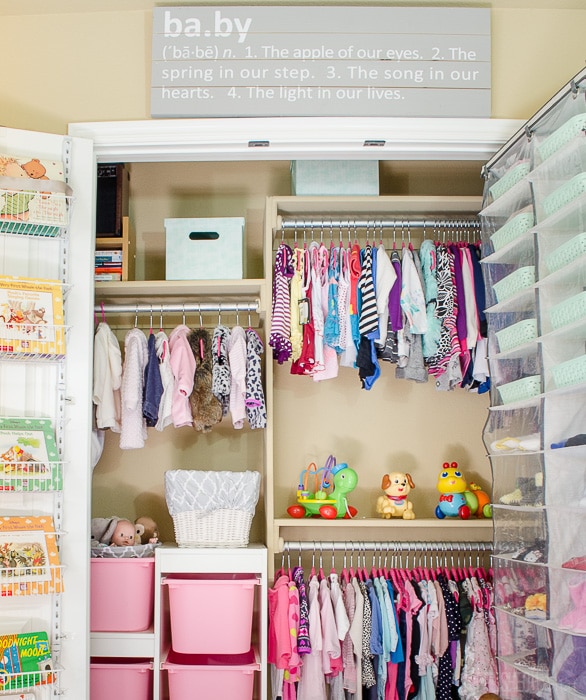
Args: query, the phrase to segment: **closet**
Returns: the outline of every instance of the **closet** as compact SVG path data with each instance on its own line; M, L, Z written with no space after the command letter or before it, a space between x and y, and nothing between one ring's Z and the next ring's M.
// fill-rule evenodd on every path
M493 380L491 407L483 437L492 462L495 535L495 598L498 630L501 691L504 697L584 698L583 616L584 504L583 432L584 426L584 316L581 302L584 292L584 252L582 246L585 225L584 156L586 73L582 70L487 163L484 207L481 212L487 284L492 296L487 311L490 333L489 361Z
M285 542L352 541L489 542L492 538L491 520L439 521L432 515L438 495L434 485L444 460L459 459L468 476L489 487L489 474L480 435L488 398L458 390L435 397L435 387L397 384L389 371L370 396L362 396L357 375L350 369L318 397L313 386L301 389L292 382L305 381L272 362L268 342L273 258L283 219L393 220L399 246L401 223L426 222L426 235L433 236L434 219L456 221L474 219L482 204L478 194L446 198L440 172L458 181L457 168L431 160L427 166L409 158L448 158L455 152L469 161L461 164L463 172L474 173L518 123L512 122L461 123L458 135L442 120L424 120L434 139L419 140L424 125L419 123L416 136L403 121L368 120L362 125L342 120L334 132L320 120L310 120L314 134L323 134L319 149L305 140L307 123L285 120L196 121L70 125L70 131L93 139L97 161L130 163L130 212L137 234L136 281L97 284L94 308L98 321L102 310L121 336L136 324L148 333L151 323L158 328L161 305L166 328L181 320L184 303L188 325L199 325L199 304L206 328L216 325L218 306L231 309L220 315L231 326L239 312L241 324L248 321L247 304L259 304L251 313L252 325L260 330L265 343L264 375L268 415L268 429L235 436L232 427L221 427L204 439L169 427L163 438L174 441L184 457L151 464L126 484L123 465L130 457L110 444L94 476L94 505L109 497L108 509L137 508L136 515L156 506L163 515L162 486L165 468L226 468L236 464L262 470L263 490L250 540L266 542L268 551L266 585L271 581ZM159 266L164 216L215 215L214 201L206 186L190 187L196 210L185 205L161 213L159 223L151 206L168 178L165 161L174 172L198 166L181 162L200 159L202 171L223 173L224 187L231 171L247 172L244 163L227 164L221 159L250 160L250 169L257 173L259 158L278 173L284 195L257 198L247 206L247 269L243 280L219 281L164 281ZM287 196L289 160L294 157L364 157L364 138L356 138L356 127L366 132L382 129L388 137L380 152L368 151L368 155L384 161L396 188L414 189L404 183L413 177L432 178L437 195L428 197L425 184L421 194L347 199ZM440 438L419 436L412 445L401 445L399 434L389 432L392 458L381 459L380 453L361 453L359 436L338 439L320 427L311 412L342 411L341 424L346 425L348 404L363 403L368 413L385 404L385 393L396 389L399 404L433 401L433 414L446 421ZM330 453L356 467L362 482L354 500L360 516L350 522L294 520L285 514L295 497L299 473L313 459L322 463ZM382 476L395 465L415 470L417 518L411 525L399 519L384 521L374 513ZM104 656L114 650L130 660L140 652L155 662L161 655L157 612L154 629L142 635L92 635L92 654ZM182 552L181 570L207 568L206 551L200 551L196 561ZM287 420L290 396L305 395L298 422ZM162 443L149 435L147 446L133 457L144 462L151 450L161 455ZM261 126L271 145L261 153L248 145ZM138 183L148 183L147 215L140 214ZM212 145L221 143L228 127L235 132L228 155ZM482 182L472 187L465 176L455 190L480 192ZM389 426L401 420L401 411L377 418ZM414 247L423 238L423 226L411 226ZM421 451L423 444L431 444L431 455L421 454L414 463L411 450ZM253 191L245 178L236 191ZM385 231L386 243L392 245L392 226ZM238 215L231 203L221 214ZM465 416L460 424L446 415ZM183 184L184 195L191 191L188 182ZM395 169L392 158L403 159ZM261 669L266 658L261 648ZM212 156L218 163L206 163Z

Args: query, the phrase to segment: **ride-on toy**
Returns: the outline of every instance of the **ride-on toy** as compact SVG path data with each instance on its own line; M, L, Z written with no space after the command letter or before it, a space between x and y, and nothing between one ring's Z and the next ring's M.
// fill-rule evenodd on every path
M289 507L287 511L290 516L295 518L310 517L322 517L327 519L344 518L350 518L356 516L357 510L348 504L347 494L354 490L358 481L358 474L345 463L336 464L335 458L330 454L323 468L317 469L316 463L311 463L308 468L301 472L297 494L297 503Z

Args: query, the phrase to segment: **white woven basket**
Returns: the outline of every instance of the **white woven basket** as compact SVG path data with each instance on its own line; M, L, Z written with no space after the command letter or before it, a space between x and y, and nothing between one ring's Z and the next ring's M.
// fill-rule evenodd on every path
M181 547L244 547L248 545L250 529L253 515L247 511L232 509L220 509L210 512L186 511L172 515L176 542Z

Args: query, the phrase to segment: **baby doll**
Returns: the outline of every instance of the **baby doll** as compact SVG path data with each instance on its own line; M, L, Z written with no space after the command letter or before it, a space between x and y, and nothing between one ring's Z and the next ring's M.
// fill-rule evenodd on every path
M115 517L110 518L93 518L91 524L91 533L92 539L100 544L115 546L133 546L135 538L135 527L133 523L126 519Z
M119 519L112 534L110 544L112 546L133 546L135 537L135 526L131 521L124 519Z

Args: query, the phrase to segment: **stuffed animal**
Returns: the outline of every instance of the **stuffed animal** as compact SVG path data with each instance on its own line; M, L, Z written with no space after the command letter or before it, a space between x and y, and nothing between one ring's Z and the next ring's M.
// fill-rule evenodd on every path
M100 544L114 546L133 546L135 543L135 527L133 523L126 519L115 517L109 518L93 518L91 524L91 536L94 541Z
M462 519L466 519L475 514L479 517L491 517L492 512L488 495L475 485L471 484L469 489L466 481L456 462L449 463L445 462L438 477L437 488L441 495L435 511L436 517L440 519L447 517L458 517Z
M135 520L135 545L144 544L155 544L159 542L158 533L158 525L150 516L141 516Z
M393 517L400 517L404 519L415 519L415 514L413 510L413 504L409 501L407 497L410 491L416 487L409 473L393 472L383 476L381 487L385 494L377 499L376 510L382 518L389 519Z

